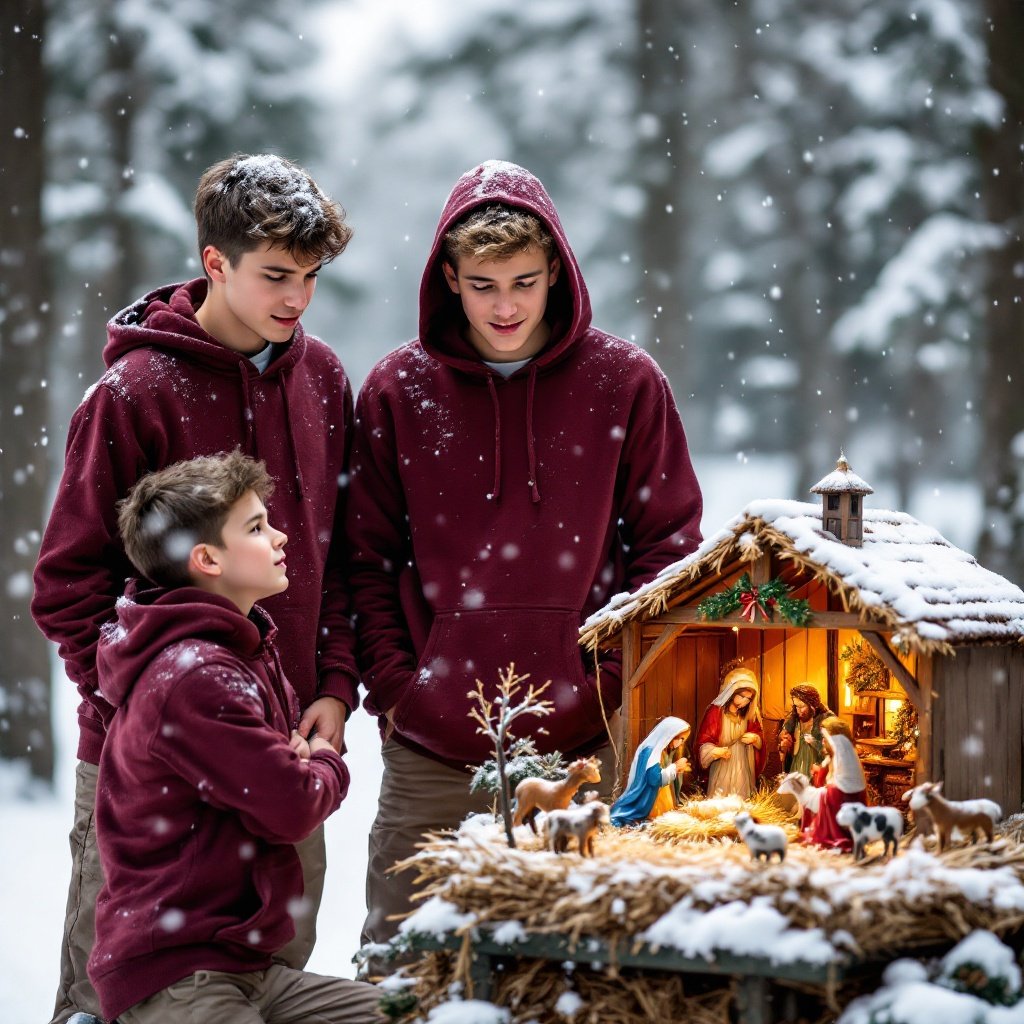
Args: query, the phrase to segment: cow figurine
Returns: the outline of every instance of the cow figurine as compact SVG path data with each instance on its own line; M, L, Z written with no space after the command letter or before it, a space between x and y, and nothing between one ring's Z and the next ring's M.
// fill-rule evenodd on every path
M733 822L743 841L750 852L752 860L770 860L773 853L777 854L780 862L784 861L787 848L787 838L784 830L777 826L757 823L748 812L743 811L734 816Z
M883 853L896 855L899 840L903 835L904 821L900 811L893 807L869 807L859 802L850 802L840 806L836 814L836 821L839 826L850 832L853 840L853 852L855 861L861 861L865 855L864 850L867 843L877 839L883 840Z

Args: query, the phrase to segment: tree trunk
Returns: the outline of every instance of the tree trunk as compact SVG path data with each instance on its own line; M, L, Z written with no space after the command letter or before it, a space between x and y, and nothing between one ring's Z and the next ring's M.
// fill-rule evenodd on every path
M693 158L683 150L686 146L684 104L688 94L683 79L690 26L685 4L675 0L636 0L639 139L636 156L637 182L645 197L644 207L636 223L637 248L641 258L638 273L638 305L644 326L640 340L668 376L680 405L695 386L691 378L692 361L687 348L692 342L685 296L684 260L687 217L682 205L684 196L682 181Z
M48 267L44 251L40 193L44 177L44 107L46 78L42 57L44 6L42 0L24 0L17 24L9 17L0 28L0 68L8 85L18 84L20 101L0 103L0 192L4 196L0 208L0 325L0 501L3 509L4 541L0 546L0 626L4 639L4 652L0 662L0 758L27 762L32 777L50 782L53 775L54 755L50 708L49 648L30 618L31 577L39 542L47 492L46 373L48 342Z
M1002 124L981 137L982 177L987 218L1005 231L1006 245L991 254L985 337L985 361L981 403L984 427L979 466L985 506L977 555L985 565L1020 584L1024 583L1024 400L1020 397L1024 376L1024 237L1024 167L1021 160L1024 141L1024 81L1019 70L1024 48L1024 5L1018 0L987 0L990 83L1005 101Z

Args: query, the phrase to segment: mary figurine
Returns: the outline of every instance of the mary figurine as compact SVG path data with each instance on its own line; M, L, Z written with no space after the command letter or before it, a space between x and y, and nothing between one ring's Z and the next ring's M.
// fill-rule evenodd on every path
M647 819L652 819L675 808L683 775L689 769L689 762L682 755L682 747L690 732L689 723L677 717L667 717L659 722L643 741L633 759L625 791L611 807L611 823L619 827Z

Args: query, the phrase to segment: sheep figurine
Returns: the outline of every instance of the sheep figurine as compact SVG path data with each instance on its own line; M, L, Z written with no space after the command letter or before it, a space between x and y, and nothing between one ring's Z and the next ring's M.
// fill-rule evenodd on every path
M748 812L744 811L735 815L733 821L736 828L751 854L751 860L763 859L770 861L772 853L778 853L780 864L785 858L787 847L787 839L785 831L779 826L756 823Z
M954 829L959 829L961 833L968 836L975 842L977 832L981 831L989 843L993 839L994 825L1003 816L999 805L989 799L978 799L963 801L949 801L940 793L942 781L935 783L923 783L910 792L909 807L917 813L925 808L930 814L938 839L938 849L941 853L951 840Z
M610 823L610 814L608 806L600 801L595 793L589 795L583 804L552 810L547 813L545 824L549 848L558 855L567 851L570 838L575 836L578 842L580 856L593 856L594 837L601 826Z
M859 802L849 802L840 806L836 813L836 821L839 826L850 832L853 840L853 852L855 861L860 861L865 855L865 847L868 842L878 839L883 840L883 852L888 855L891 847L892 856L897 853L899 839L903 836L904 824L902 815L898 809L893 807L868 807Z

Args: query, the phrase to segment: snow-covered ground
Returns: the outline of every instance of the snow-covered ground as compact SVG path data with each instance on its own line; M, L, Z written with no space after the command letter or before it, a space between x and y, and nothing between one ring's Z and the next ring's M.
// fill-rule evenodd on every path
M76 734L75 691L58 670L54 682L58 758L57 793L28 801L11 795L16 788L8 766L0 765L0 914L5 925L0 929L0 1002L4 1020L20 1024L38 1024L49 1019L57 981L59 944L63 920L69 862L67 835L71 825ZM329 865L317 946L309 967L322 973L351 976L355 968L351 964L364 914L364 880L367 836L374 814L380 774L379 744L374 722L361 711L350 721L347 736L353 783L348 799L327 825ZM704 535L715 531L753 498L795 497L792 464L786 457L694 460L705 495ZM978 516L978 497L967 491L954 494L946 487L941 507L950 518L946 523L935 520L926 492L908 511L937 527L954 543L969 547ZM877 507L893 507L883 491L871 499Z

